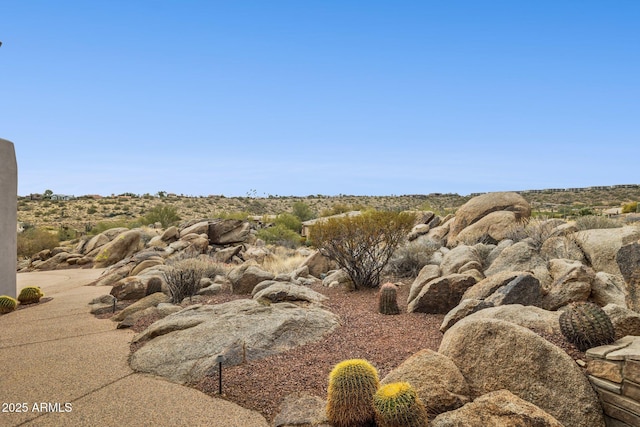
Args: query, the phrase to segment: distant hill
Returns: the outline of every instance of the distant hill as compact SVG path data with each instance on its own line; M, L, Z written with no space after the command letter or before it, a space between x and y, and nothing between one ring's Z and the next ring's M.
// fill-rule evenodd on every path
M371 208L389 210L433 210L440 214L453 213L460 206L477 194L466 195L434 193L424 195L360 196L343 195L335 196L312 195L304 197L283 196L257 197L230 197L218 196L194 197L170 194L160 197L127 193L120 196L102 197L94 195L75 198L68 196L54 200L37 197L18 197L18 221L33 226L57 229L63 226L82 232L101 222L125 223L134 221L142 216L155 205L165 203L175 206L182 220L223 216L272 215L291 211L294 203L303 201L317 215L325 215L353 209ZM640 184L605 186L581 188L532 190L518 191L532 206L535 215L570 215L588 212L599 213L609 208L640 200Z

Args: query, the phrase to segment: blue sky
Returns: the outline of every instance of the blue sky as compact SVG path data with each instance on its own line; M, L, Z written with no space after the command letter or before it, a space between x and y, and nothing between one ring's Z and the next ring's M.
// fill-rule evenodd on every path
M0 137L15 142L19 171L19 195L50 189L64 195L174 192L179 194L243 196L254 189L258 196L326 194L382 195L451 192L463 195L476 192L640 183L640 2L633 0L597 1L434 1L264 0L190 1L95 0L89 1L2 0L0 10Z

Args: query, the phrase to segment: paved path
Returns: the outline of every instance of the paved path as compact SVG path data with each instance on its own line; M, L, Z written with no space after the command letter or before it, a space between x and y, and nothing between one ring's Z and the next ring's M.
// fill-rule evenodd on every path
M268 423L261 415L224 400L210 397L194 389L169 382L160 378L133 372L128 366L129 344L134 332L115 329L115 322L97 319L89 313L88 302L95 297L109 292L109 287L82 286L98 277L102 270L81 270L77 269L18 274L18 289L31 285L40 286L51 301L0 316L0 426L202 426L225 427L268 427Z

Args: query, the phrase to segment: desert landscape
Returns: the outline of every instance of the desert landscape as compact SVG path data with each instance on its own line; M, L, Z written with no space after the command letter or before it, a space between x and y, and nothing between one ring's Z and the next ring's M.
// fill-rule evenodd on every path
M487 193L467 196L441 195L383 197L233 198L125 195L52 201L51 194L20 198L18 217L24 229L18 234L42 243L42 231L58 238L73 237L18 259L19 272L100 268L100 276L88 285L104 289L104 295L87 302L89 309L100 320L136 333L131 340L129 364L134 371L165 378L260 413L272 426L387 425L373 407L368 421L341 420L332 409L334 368L343 362L367 360L380 382L374 390L390 388L407 391L425 412L420 421L398 425L534 425L557 426L634 425L640 414L633 413L635 394L625 391L635 386L634 377L625 377L630 362L610 361L596 350L603 343L636 355L634 336L640 335L640 269L640 215L636 213L640 186L616 186L585 189ZM223 395L219 395L218 356L225 370Z

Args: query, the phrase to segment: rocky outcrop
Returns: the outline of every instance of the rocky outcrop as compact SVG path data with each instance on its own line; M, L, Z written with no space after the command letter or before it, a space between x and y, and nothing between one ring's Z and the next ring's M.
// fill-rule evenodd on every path
M131 230L120 234L113 240L101 247L99 252L94 259L94 267L101 268L112 265L132 255L141 249L142 249L142 233L137 230Z
M400 382L409 382L423 402L428 402L430 414L434 415L453 410L463 405L469 401L468 394L468 387L465 379L452 361L443 355L428 349L419 351L390 372L380 383L385 384Z
M497 192L484 194L473 198L459 208L456 212L454 221L450 228L448 235L448 246L455 245L458 234L467 227L475 223L492 212L503 211L513 212L516 221L528 218L531 213L531 209L528 203L523 197L516 193L510 192Z
M560 334L559 321L560 311L550 311L534 306L525 306L518 304L511 304L494 307L489 307L485 309L476 311L468 316L469 320L489 319L502 320L524 327L533 331L540 331L551 334Z
M626 296L627 296L626 285L623 279L619 276L603 272L597 272L592 283L590 299L599 306L603 307L609 304L615 304L623 307L627 307Z
M502 250L495 260L485 271L485 276L488 277L506 271L527 271L532 273L541 283L545 287L551 280L547 267L547 262L539 253L539 251L525 240L514 244Z
M640 314L623 306L612 304L608 304L602 308L608 316L609 316L614 327L616 339L620 339L626 336L640 336Z
M498 390L484 395L456 410L438 415L429 426L436 427L476 427L499 426L565 427L558 420L537 406L520 398L507 390Z
M418 275L414 280L411 286L407 302L409 303L415 299L419 294L423 287L432 280L440 277L441 273L439 265L434 265L428 264L423 267L420 271Z
M275 282L261 290L253 295L253 299L259 302L275 303L287 301L290 302L299 302L320 303L327 300L326 296L303 286L285 282Z
M139 311L145 310L150 307L155 307L161 303L166 303L170 301L170 297L162 292L158 292L147 296L140 299L134 303L128 306L117 314L112 317L111 320L116 321L122 321L128 316Z
M640 228L630 226L626 226L621 228L599 229L595 229L580 231L574 234L577 243L585 254L592 268L597 272L601 271L616 275L621 275L622 273L616 259L618 253L623 246L636 241L640 239Z
M468 382L472 397L478 397L484 394L504 389L539 407L554 417L566 427L605 427L601 408L597 398L587 379L573 360L562 350L538 335L525 328L506 321L487 319L473 319L490 308L479 312L457 323L445 333L439 351L454 362Z
M475 247L464 245L459 245L448 252L444 255L440 267L441 273L443 276L451 274L457 274L467 270L474 269L482 270L482 261L480 255Z
M199 381L213 368L217 368L216 357L221 354L225 356L225 365L233 365L279 353L303 344L318 340L338 326L338 319L336 315L317 306L303 308L290 303L277 303L266 306L254 300L243 299L217 305L194 305L156 322L134 338L134 342L151 340L131 356L130 362L133 370L159 375L179 383Z
M507 211L496 211L488 214L480 219L476 222L466 227L456 236L455 241L459 242L476 241L482 240L492 242L498 242L508 237L510 230L518 224L520 220L515 212Z
M326 415L326 401L318 396L311 395L307 393L293 393L285 397L280 406L279 411L273 422L273 427L301 427L305 426L314 427L330 427L328 419Z
M110 294L119 300L136 300L145 297L147 285L139 276L131 276L129 277L125 277L114 284Z
M306 258L300 266L308 266L309 274L317 278L321 278L321 276L325 274L334 268L334 263L327 257L323 255L318 251L314 251L313 253Z

